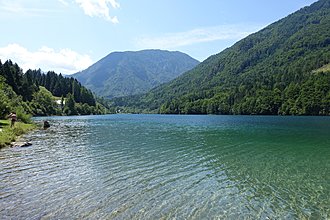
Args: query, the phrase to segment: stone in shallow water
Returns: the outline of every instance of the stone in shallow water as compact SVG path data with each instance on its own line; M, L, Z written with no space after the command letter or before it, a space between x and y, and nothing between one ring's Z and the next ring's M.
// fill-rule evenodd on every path
M11 145L11 147L27 147L32 145L32 143L30 142L12 142Z

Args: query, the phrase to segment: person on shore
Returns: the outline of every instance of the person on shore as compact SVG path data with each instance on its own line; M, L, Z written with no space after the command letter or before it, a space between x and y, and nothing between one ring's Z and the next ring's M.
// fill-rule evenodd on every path
M11 119L11 127L14 127L16 120L17 122L17 117L16 112L11 112L8 117Z

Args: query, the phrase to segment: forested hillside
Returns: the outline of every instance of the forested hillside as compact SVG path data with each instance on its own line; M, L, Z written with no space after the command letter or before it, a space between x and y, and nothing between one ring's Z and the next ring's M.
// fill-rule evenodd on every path
M0 59L0 118L4 118L11 111L16 111L21 120L29 114L34 115L65 115L88 114L101 114L107 111L103 105L97 103L91 91L82 86L75 78L66 78L53 72L49 72L46 74L42 73L41 70L28 70L25 74L18 65L9 60L2 64Z
M143 50L141 51L113 52L108 55L85 70L73 75L76 78L85 86L90 89L98 95L109 98L125 96L144 93L157 86L173 79L185 72L195 67L199 62L186 54L179 52L175 52L160 50Z
M113 100L116 106L121 106L128 111L141 111L178 114L239 114L284 115L330 115L330 73L329 69L330 57L330 0L321 0L308 7L302 9L277 22L272 24L260 31L245 38L229 48L216 55L210 57L195 68L167 84L161 85L145 95L132 97L127 97Z

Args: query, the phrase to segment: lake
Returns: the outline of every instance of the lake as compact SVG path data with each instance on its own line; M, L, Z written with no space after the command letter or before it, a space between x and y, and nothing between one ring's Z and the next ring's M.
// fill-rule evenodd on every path
M5 148L0 150L0 219L330 219L330 117L283 117L261 116L191 116L169 115L119 115L60 117L34 118L40 125L43 120L49 120L51 127L47 130L37 130L24 137L34 145L24 148Z

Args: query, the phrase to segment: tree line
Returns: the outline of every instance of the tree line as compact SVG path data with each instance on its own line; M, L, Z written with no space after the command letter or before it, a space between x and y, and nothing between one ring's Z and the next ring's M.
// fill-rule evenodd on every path
M17 111L21 118L29 118L28 115L42 116L51 115L73 115L100 114L109 113L108 108L103 104L97 101L92 92L83 86L75 79L71 77L65 77L52 71L44 73L40 70L28 70L24 73L17 63L13 63L10 59L3 63L0 61L0 86L1 90L0 95L0 117L3 118L11 111Z

